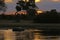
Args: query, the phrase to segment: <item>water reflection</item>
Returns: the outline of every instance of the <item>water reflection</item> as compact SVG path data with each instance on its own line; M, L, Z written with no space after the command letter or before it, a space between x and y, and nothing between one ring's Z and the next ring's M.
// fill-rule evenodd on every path
M4 30L4 40L15 40L15 37L13 36L15 36L13 31L10 29L6 30Z
M34 29L34 30L32 29L25 30L20 32L18 31L15 32L15 31L12 31L12 29L8 29L8 30L0 30L0 40L60 40L60 36L53 36L53 35L51 35L52 33L50 34L50 36L48 35L47 36L42 34L45 32L44 30L37 30L37 29ZM55 31L52 31L56 33ZM48 31L46 30L46 32ZM50 31L51 32L51 31ZM59 31L58 31L59 32ZM57 35L57 34L56 35Z

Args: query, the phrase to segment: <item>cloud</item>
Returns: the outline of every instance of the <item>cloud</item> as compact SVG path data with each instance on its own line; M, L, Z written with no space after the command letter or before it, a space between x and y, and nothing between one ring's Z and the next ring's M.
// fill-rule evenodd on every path
M41 2L36 4L39 8L39 9L43 10L47 11L45 10L57 9L59 12L60 10L60 2L54 2L50 0L46 0Z
M59 1L59 2L55 2L51 0L41 0L41 2L35 4L39 7L39 9L43 10L47 10L56 9L59 11L60 9L60 0ZM7 3L7 7L8 7L7 11L11 11L15 10L16 12L15 8L17 1L18 0L14 0L13 3Z
M53 2L60 2L60 0L50 0Z

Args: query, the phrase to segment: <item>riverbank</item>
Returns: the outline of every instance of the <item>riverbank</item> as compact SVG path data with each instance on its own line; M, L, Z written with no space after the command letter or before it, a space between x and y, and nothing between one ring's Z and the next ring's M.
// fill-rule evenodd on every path
M27 21L23 20L19 22L11 21L5 20L1 20L0 23L0 29L3 28L1 29L6 28L12 28L16 27L29 28L36 28L45 29L43 28L50 29L60 29L60 23L33 23L33 21Z

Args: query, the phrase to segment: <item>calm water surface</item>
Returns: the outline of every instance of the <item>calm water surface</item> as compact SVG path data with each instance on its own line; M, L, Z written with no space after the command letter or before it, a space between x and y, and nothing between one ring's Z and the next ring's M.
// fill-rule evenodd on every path
M46 31L43 30L31 29L26 30L18 32L19 31L12 31L12 29L7 29L9 30L0 30L0 40L60 40L60 35L59 37L60 33L58 30L58 33L55 29L55 31L47 30L49 31L45 30Z

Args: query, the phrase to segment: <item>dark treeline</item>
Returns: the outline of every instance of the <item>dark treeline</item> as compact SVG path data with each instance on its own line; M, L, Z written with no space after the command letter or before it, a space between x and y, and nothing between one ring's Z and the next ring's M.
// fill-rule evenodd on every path
M24 20L28 17L25 15L20 14L22 15L19 14L15 15L7 15L1 14L0 16L0 20L10 20L8 21L12 20L18 22L23 19Z
M39 15L35 15L34 11L30 12L30 13L25 15L24 14L17 14L17 15L4 15L4 14L2 14L0 15L0 20L14 20L16 21L19 22L20 20L32 20L34 23L60 23L60 13L59 13L54 9L50 11L47 11L39 14ZM31 14L30 14L31 13Z
M34 22L39 23L60 23L60 13L57 12L56 9L54 9L50 11L47 11L38 15L34 18Z

